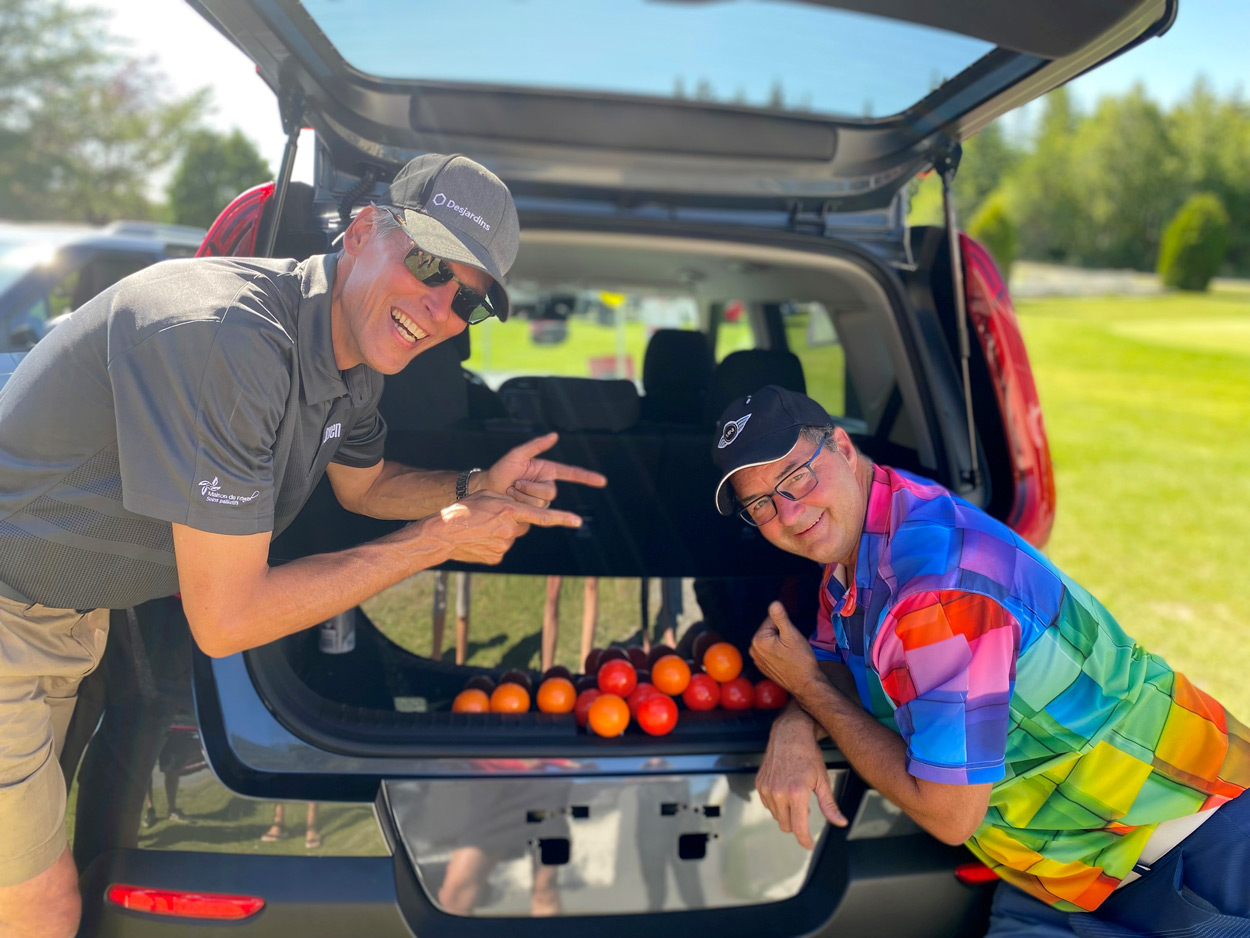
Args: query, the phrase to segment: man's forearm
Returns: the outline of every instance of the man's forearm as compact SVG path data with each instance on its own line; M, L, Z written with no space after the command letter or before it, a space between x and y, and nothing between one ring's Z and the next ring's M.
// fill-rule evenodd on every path
M382 520L411 520L427 517L456 501L455 489L458 472L421 470L387 460L380 474L367 491L350 508L353 512ZM480 488L481 474L476 472L469 480L469 494Z
M906 771L906 747L901 737L880 723L845 694L824 681L814 681L794 699L826 732L861 777L936 837L950 843L961 843L969 834L959 817L952 817L941 802L933 797L934 792Z
M452 549L446 539L417 530L411 525L386 537L340 552L310 556L268 569L252 584L223 584L221 588L235 592L230 605L235 611L229 621L223 621L190 606L184 593L187 616L198 643L209 655L222 656L259 646L309 627L353 607L416 572L445 562ZM196 629L200 622L212 625Z

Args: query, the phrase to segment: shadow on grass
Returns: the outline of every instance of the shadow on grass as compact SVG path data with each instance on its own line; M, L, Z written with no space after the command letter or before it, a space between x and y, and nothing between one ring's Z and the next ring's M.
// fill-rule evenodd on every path
M541 644L541 634L528 634L521 638L503 654L498 666L504 669L513 668L528 669L535 655L539 653ZM501 635L496 637L502 641L506 638Z
M468 641L466 647L466 661L472 661L477 653L481 651L498 647L505 644L509 640L507 635L500 633L482 642ZM444 651L442 657L450 663L455 661L455 650L454 645L449 649Z

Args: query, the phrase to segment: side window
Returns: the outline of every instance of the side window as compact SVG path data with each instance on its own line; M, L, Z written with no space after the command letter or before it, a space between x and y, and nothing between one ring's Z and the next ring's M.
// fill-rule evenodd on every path
M847 415L846 398L846 365L844 351L832 317L824 304L817 302L785 304L782 311L788 348L801 362L809 396L821 404L833 416Z
M67 308L53 313L54 315L75 309L118 281L152 263L155 259L153 255L114 252L93 256L77 271L77 278L70 293Z
M537 292L520 285L510 287L512 314L505 324L490 318L473 330L471 355L464 365L494 387L513 376L551 376L626 379L641 385L643 360L650 337L659 329L699 329L698 305L692 296L629 294L593 289L563 292Z
M179 243L168 243L164 245L164 256L168 259L194 257L199 246Z
M721 304L718 325L716 332L716 346L714 352L715 361L719 363L732 352L756 348L756 343L752 331L746 305L742 300L730 300Z
M34 298L9 320L5 344L6 351L28 351L44 335L49 321L78 307L117 281L151 263L152 258L146 255L117 253L91 255L82 263L72 265L71 269Z
M847 416L847 373L842 341L830 311L820 302L797 300L760 304L753 310L748 304L735 300L723 303L716 335L715 359L719 363L735 352L761 348L761 334L773 329L778 316L785 338L785 348L796 356L800 362L807 394L823 405L832 416ZM761 355L759 381L784 383L781 378L792 370L779 361L769 361Z

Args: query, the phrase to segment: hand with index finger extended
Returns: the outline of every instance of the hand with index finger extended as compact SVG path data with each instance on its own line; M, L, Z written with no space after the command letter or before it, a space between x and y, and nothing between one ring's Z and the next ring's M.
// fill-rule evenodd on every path
M500 561L518 537L523 536L533 524L548 527L562 526L575 528L581 526L582 519L575 513L527 505L488 490L481 490L450 506L423 522L422 533L435 539L444 546L446 559L472 563L495 564Z
M539 458L540 454L550 449L558 440L558 434L552 432L528 441L510 450L486 472L482 487L534 507L545 508L556 498L558 481L567 481L594 487L605 487L608 481L602 474L580 467Z
M810 801L814 793L819 812L834 826L846 826L847 820L837 806L832 791L823 755L814 735L811 717L801 710L788 709L774 721L765 755L756 776L756 787L762 802L774 816L782 832L793 833L801 846L811 850L814 846L810 829Z
M556 509L536 507L519 502L512 511L518 523L543 527L555 527L560 526L574 528L579 528L582 524L582 518L575 513Z

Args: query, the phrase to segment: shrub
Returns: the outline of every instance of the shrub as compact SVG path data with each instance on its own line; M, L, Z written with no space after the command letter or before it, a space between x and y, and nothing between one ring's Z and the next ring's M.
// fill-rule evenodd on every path
M997 264L1004 279L1008 278L1017 251L1017 230L1008 212L1005 196L1000 192L996 192L987 198L973 216L967 228L968 234L987 249Z
M1157 270L1166 286L1187 291L1205 291L1226 257L1229 242L1230 222L1228 214L1219 198L1211 193L1199 193L1190 197L1175 215L1165 231L1160 250Z

